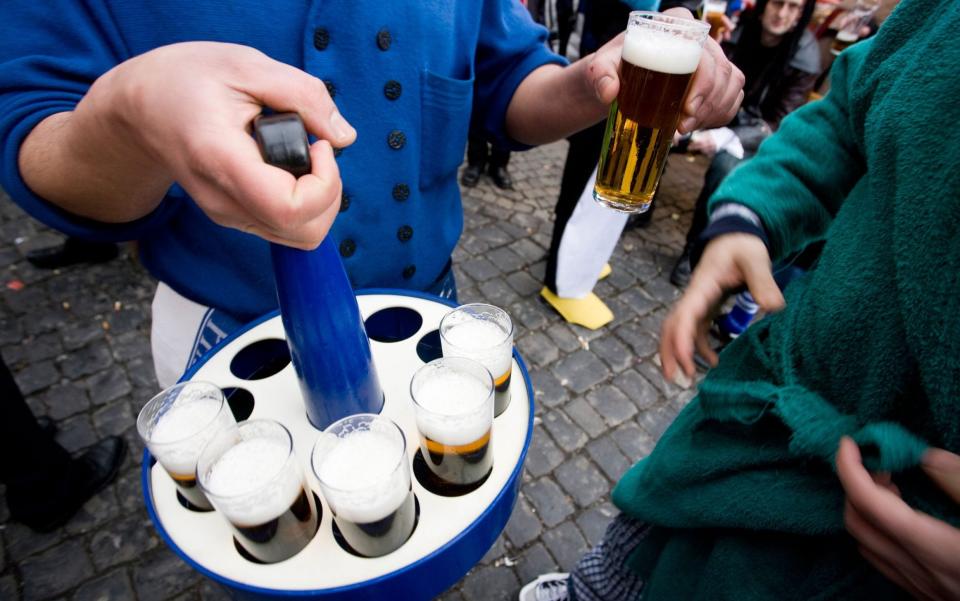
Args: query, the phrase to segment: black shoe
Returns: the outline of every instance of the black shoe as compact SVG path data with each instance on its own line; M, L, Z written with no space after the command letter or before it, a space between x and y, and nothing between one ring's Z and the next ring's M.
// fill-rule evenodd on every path
M41 416L36 418L36 423L42 433L48 437L53 438L57 431L57 426L55 421L51 418L47 416Z
M115 243L93 242L71 237L69 237L60 245L29 251L26 256L28 262L38 268L45 269L51 269L60 268L79 263L101 263L111 260L117 256L119 251Z
M690 252L688 247L685 247L681 255L673 267L670 274L670 282L674 285L680 288L685 288L688 284L691 276L692 270L690 262Z
M461 177L461 184L466 187L475 187L479 181L483 170L482 165L468 165Z
M497 167L495 168L491 168L489 174L495 185L499 188L505 190L513 190L513 184L512 179L506 167Z
M85 502L115 479L123 460L126 447L124 440L119 437L108 437L95 444L81 456L71 461L62 473L48 475L52 481L41 494L21 495L8 488L7 495L11 517L38 532L50 532L67 522L82 506Z

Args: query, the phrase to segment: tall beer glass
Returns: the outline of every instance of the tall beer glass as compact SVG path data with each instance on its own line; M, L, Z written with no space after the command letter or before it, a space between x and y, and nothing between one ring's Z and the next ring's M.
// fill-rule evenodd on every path
M512 368L512 356L514 329L511 318L506 311L489 304L476 303L463 305L445 315L440 324L439 331L444 357L464 357L475 360L488 369L494 378L495 395L495 408L494 415L498 416L506 410L510 401L510 388Z
M284 425L272 420L260 419L243 422L237 429L218 432L202 451L196 468L199 484L213 505L227 520L235 532L237 541L250 556L264 563L279 562L296 554L310 542L318 529L318 516L313 495L305 484L301 466L294 453L292 437Z
M403 432L392 420L372 414L358 414L337 421L326 428L316 442L312 456L312 468L341 533L349 545L360 554L369 557L383 556L399 548L411 535L415 522L415 502L412 487L411 471Z
M638 213L648 210L663 171L688 87L699 62L702 46L709 32L709 25L705 22L679 18L652 12L638 11L631 13L623 46L619 93L609 112L605 130L594 194L599 203L623 212Z
M719 39L720 35L725 31L725 26L723 20L727 7L727 0L706 0L704 13L705 19L710 26L709 36L715 39Z
M138 415L137 424L138 432L151 453L174 480L182 497L198 510L211 510L211 506L201 490L197 487L196 476L197 461L203 447L218 430L226 428L236 428L236 422L220 388L208 382L185 382L173 386L156 395L146 404Z
M461 357L444 357L430 362L419 369L412 378L411 389L422 454L428 467L443 481L456 485L469 485L480 481L486 477L492 468L493 458L490 445L493 422L493 377L481 363Z

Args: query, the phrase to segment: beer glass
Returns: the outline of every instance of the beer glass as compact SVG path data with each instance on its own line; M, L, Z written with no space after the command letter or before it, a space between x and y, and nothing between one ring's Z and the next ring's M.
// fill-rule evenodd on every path
M622 212L637 213L648 210L663 171L689 84L698 65L703 44L709 32L709 25L702 21L679 18L653 12L637 11L631 13L623 45L619 94L610 108L605 130L593 198L599 203Z
M850 46L859 41L862 28L866 26L879 8L879 0L856 0L853 9L844 16L842 25L831 43L830 52L835 56Z
M705 19L710 26L709 36L715 39L719 39L720 34L722 34L725 29L723 18L726 12L727 4L727 0L706 0L704 13Z
M235 429L219 431L202 450L197 465L197 476L200 486L212 504L226 519L236 534L236 541L254 559L264 563L278 562L297 554L313 539L318 527L318 515L313 494L304 483L303 471L294 453L292 436L283 425L273 420L260 419L243 422Z
M440 323L439 332L441 339L443 357L464 357L475 360L488 369L494 378L495 395L495 408L494 415L498 416L506 410L510 402L510 387L512 368L512 355L514 330L511 318L504 310L489 304L476 303L463 305L444 316Z
M203 447L218 430L226 428L236 428L236 422L220 388L210 382L197 382L179 383L154 396L141 410L137 419L138 432L151 453L174 480L182 497L198 510L212 510L211 504L197 486L196 475L197 460Z
M493 459L490 445L493 422L493 379L489 371L480 363L463 357L442 357L421 367L414 375L410 384L422 453L428 467L442 481L455 485L469 485L483 480L492 468Z
M411 535L415 522L415 502L412 488L411 471L402 430L390 419L372 414L359 414L336 421L325 429L314 446L311 463L322 493L332 511L336 524L347 543L359 554L369 557L383 556L399 548Z

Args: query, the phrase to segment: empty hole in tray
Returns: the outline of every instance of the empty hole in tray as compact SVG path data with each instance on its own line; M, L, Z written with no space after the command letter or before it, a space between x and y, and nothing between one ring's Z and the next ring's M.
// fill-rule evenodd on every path
M249 553L239 542L235 536L233 536L233 545L240 556L253 563L263 565L270 565L268 563L258 559ZM318 495L314 492L310 491L314 500L317 513L317 527L314 533L314 538L319 530L322 519L323 509Z
M255 404L253 395L248 390L238 387L223 388L224 396L233 414L236 421L239 422L246 420L251 414Z
M181 494L180 490L176 490L176 496L177 500L181 506L191 511L202 513L213 511L213 508L201 508L195 505L188 500Z
M399 342L408 339L418 331L423 323L423 319L419 312L413 309L405 307L391 307L379 310L366 319L364 323L367 334L370 339L380 342L389 343Z
M417 344L416 351L420 359L426 363L442 357L442 348L441 339L439 334L439 330L433 330L423 336Z
M285 340L274 338L258 341L246 346L235 355L230 364L230 370L235 377L246 380L260 380L276 374L286 367L291 361L289 349Z
M451 497L463 496L476 490L484 484L492 471L492 469L478 481L471 484L453 484L441 479L431 470L423 456L422 450L418 449L414 457L413 464L413 471L416 478L423 487L429 491L440 496Z
M335 542L345 551L357 557L368 559L376 559L362 554L355 550L346 540L343 536L334 519L332 522L332 529ZM415 509L414 524L410 534L407 539L415 532L419 522L420 508L419 500L414 493ZM407 544L405 540L403 544Z

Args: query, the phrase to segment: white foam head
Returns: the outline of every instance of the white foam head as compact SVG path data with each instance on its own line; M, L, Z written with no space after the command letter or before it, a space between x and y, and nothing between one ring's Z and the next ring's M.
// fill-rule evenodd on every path
M222 401L211 399L202 399L174 405L161 414L149 435L150 439L146 443L150 451L167 471L180 476L192 475L195 471L198 457L203 447L218 430L235 425L235 421L230 411L225 409Z
M512 336L499 324L491 320L472 318L458 321L444 330L441 340L444 357L464 357L472 359L480 363L490 371L494 378L499 378L511 369L512 355Z
M477 441L491 429L493 417L492 388L489 381L485 382L471 374L443 368L435 370L420 380L414 393L417 406L416 419L419 431L427 437L442 444L457 446Z
M403 438L392 422L384 422L392 431L385 427L353 431L340 438L332 434L323 434L314 449L313 466L324 496L334 513L339 517L357 523L370 523L384 518L397 509L406 499L411 487L410 473Z
M687 74L695 71L699 62L702 48L701 44L697 40L675 35L668 32L642 28L628 30L625 37L622 53L623 60L637 66L661 73L676 74Z
M227 450L207 469L205 474L200 474L205 493L218 510L236 525L251 526L262 524L279 516L289 508L300 494L303 486L301 469L292 455L289 441L271 437L253 437L241 441Z

